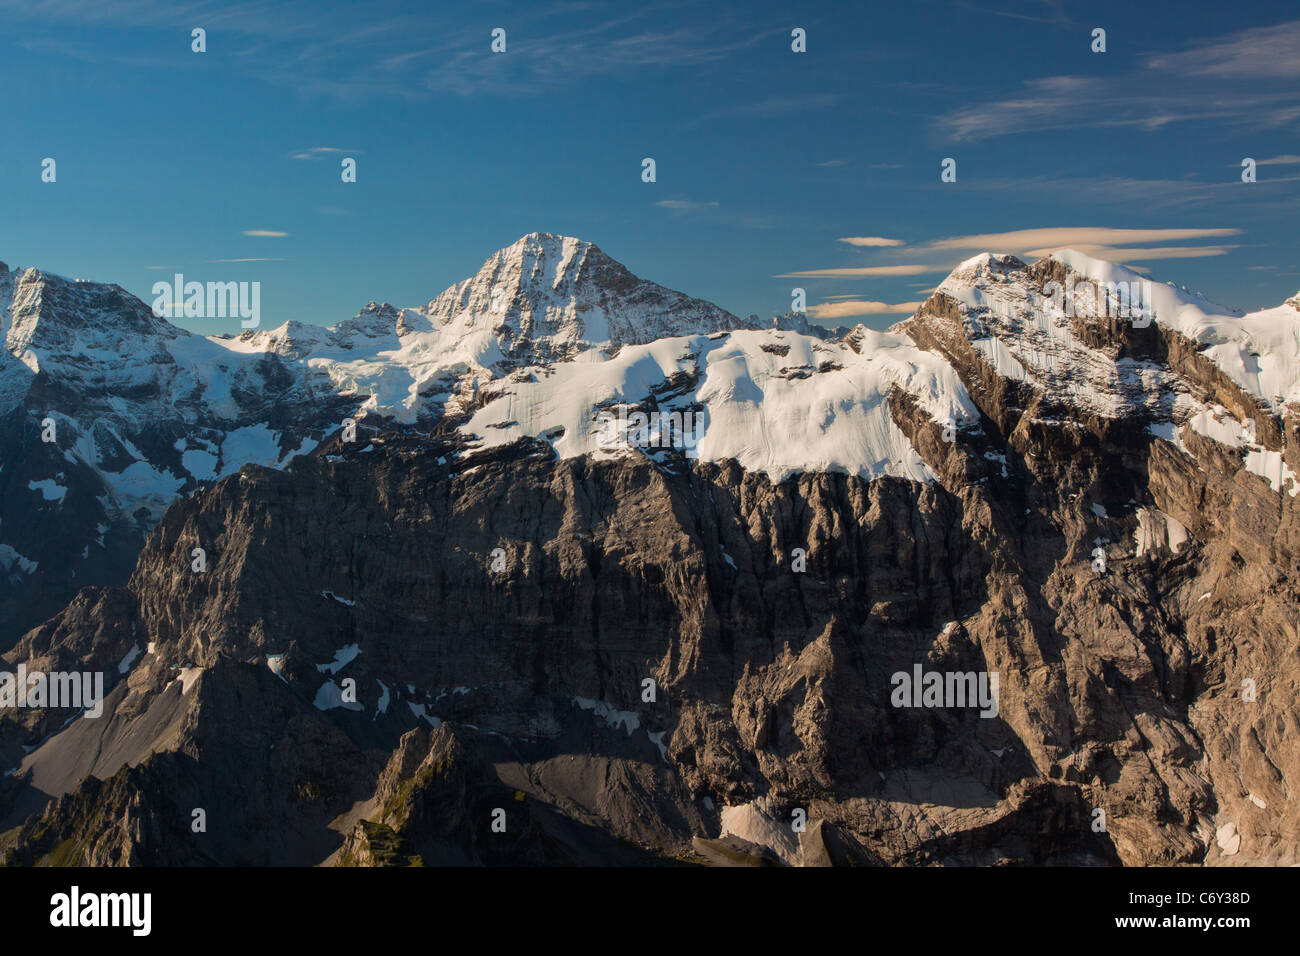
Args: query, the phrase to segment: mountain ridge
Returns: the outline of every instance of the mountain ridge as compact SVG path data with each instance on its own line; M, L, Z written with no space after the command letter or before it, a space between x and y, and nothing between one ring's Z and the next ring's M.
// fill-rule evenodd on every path
M612 444L592 426L601 416L688 415L696 430L690 452L710 460L732 459L779 479L808 469L935 480L933 472L898 427L889 395L899 388L935 422L970 429L980 417L954 355L975 350L1001 388L1044 390L1068 413L1117 420L1131 414L1175 443L1185 424L1243 450L1250 469L1294 493L1296 464L1283 460L1277 416L1300 388L1300 324L1291 305L1239 317L1155 282L1156 330L1178 337L1159 348L1178 357L1182 372L1124 357L1125 341L1148 334L1098 314L1098 301L1080 302L1079 315L1052 318L1042 308L1044 283L1075 278L1146 283L1144 276L1066 250L1031 265L982 253L961 263L913 316L884 331L814 329L803 316L787 315L765 325L638 278L589 241L532 232L488 257L478 272L416 308L374 302L331 328L295 323L223 337L197 335L162 320L118 286L53 276L31 268L0 273L0 323L8 347L0 356L0 444L11 464L0 472L0 601L26 628L58 608L82 581L114 582L109 555L131 554L171 501L250 463L283 468L294 455L309 454L348 418L454 430L471 450L539 438L562 456L641 454L622 431ZM52 420L57 434L52 447L38 441ZM933 312L948 315L940 327L924 318ZM49 598L24 604L34 590Z
M126 488L176 466L190 477L133 526L143 542L104 529L105 565L131 566L126 580L89 582L94 565L74 565L71 593L4 653L5 669L104 672L108 694L102 720L57 707L28 708L0 722L0 753L11 771L0 787L0 851L8 863L389 865L715 861L913 865L1295 863L1300 830L1286 808L1300 773L1294 694L1300 686L1300 429L1287 364L1293 310L1231 316L1178 291L1152 292L1153 321L1115 316L1091 290L1050 303L1051 282L1133 280L1115 267L1066 253L1026 263L1012 257L975 256L890 332L857 327L837 339L781 328L704 330L517 365L466 350L417 370L370 356L330 358L320 377L300 376L274 351L249 352L230 410L280 416L228 429L127 433L110 417L86 431L74 411L59 442L40 443L35 418L58 384L6 420L0 480L9 580L39 581L58 533L95 533L93 461ZM917 670L1001 677L995 714L954 706L898 707L890 683ZM532 325L532 298L505 337L553 327L565 347L588 343L576 309ZM359 328L416 341L428 317L375 305ZM647 443L641 414L703 421L694 445ZM188 829L192 806L221 807L204 837ZM486 822L495 807L509 808L511 839L496 841ZM543 287L576 265L540 255ZM796 809L806 814L809 837L786 833ZM328 358L328 331L312 344L312 361ZM499 264L472 295L490 296Z

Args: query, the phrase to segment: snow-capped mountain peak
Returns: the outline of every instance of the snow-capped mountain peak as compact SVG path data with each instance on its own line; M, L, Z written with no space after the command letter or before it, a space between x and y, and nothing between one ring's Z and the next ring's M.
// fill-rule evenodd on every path
M81 354L83 358L102 353L105 358L115 354L149 351L152 344L188 334L153 314L149 307L116 284L69 279L33 268L0 270L0 323L8 350L16 355L30 349L71 357Z
M746 323L719 307L638 278L592 243L580 239L533 232L490 256L476 275L453 286L418 311L428 320L428 329L466 336L488 332L505 355L515 357L522 348L544 359L569 357L588 348L642 344L670 335L700 334L746 327Z

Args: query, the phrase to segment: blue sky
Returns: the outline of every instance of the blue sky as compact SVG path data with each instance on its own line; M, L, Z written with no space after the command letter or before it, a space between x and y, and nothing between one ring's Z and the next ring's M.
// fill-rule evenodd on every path
M291 319L332 325L373 300L418 306L476 270L491 252L534 230L589 238L637 274L746 315L786 312L793 286L805 287L813 316L830 324L892 324L957 262L981 250L1020 252L1071 244L1198 290L1231 307L1274 306L1300 288L1295 225L1300 204L1300 14L1294 2L1024 3L789 4L544 3L403 4L1 1L0 65L9 145L0 155L6 215L0 221L0 260L118 284L150 303L152 283L181 271L189 281L260 281L263 328ZM234 319L180 321L204 332L239 332ZM357 159L357 183L340 182L341 157ZM1242 158L1257 159L1257 183L1241 183ZM206 29L207 53L191 53L191 28ZM957 182L940 182L942 158L957 159ZM641 182L642 157L656 158L657 183ZM807 53L791 52L792 28L807 30ZM42 158L57 160L57 182L41 183ZM506 29L506 53L490 52L492 28ZM1105 54L1090 51L1093 28L1107 29Z

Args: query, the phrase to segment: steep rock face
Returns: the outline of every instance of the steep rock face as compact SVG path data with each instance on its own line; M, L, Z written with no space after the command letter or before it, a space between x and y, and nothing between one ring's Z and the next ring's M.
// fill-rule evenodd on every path
M237 475L176 508L155 531L129 588L140 599L137 628L155 647L137 666L117 713L153 710L180 668L201 670L199 691L218 678L222 662L284 654L285 693L328 706L334 701L316 664L347 658L339 673L355 678L361 710L329 708L329 717L365 727L389 716L413 723L419 713L497 734L513 748L519 789L662 853L684 853L691 837L711 830L703 803L745 802L776 788L789 794L878 786L876 772L915 748L913 722L888 711L886 669L932 641L937 619L982 586L972 549L955 558L945 547L953 516L940 498L915 499L911 484L810 476L797 487L777 488L733 468L674 478L645 463L592 464L519 458L481 464L471 475L440 474L430 451L393 448L359 453L347 464L303 459L288 476L266 471ZM576 733L589 760L603 753L625 778L610 794L590 793L591 771L554 765ZM213 563L203 576L188 572L190 545L205 540ZM794 543L808 549L809 573L788 570ZM330 517L324 501L353 500L348 512ZM41 774L40 749L26 759L20 773ZM645 678L656 680L657 701L641 703ZM910 580L934 580L933 592L909 593ZM506 572L490 571L495 547L505 551ZM33 634L15 653L28 655L42 639ZM628 812L629 793L654 812ZM902 724L897 739L872 716ZM885 652L873 662L864 642Z
M7 665L106 669L114 684L105 718L65 721L76 712L26 709L0 721L0 749L16 768L0 794L5 849L11 862L326 862L348 865L672 861L906 864L1296 862L1297 826L1288 801L1300 763L1292 704L1297 680L1296 497L1297 427L1279 359L1252 332L1179 297L1159 299L1154 326L1120 322L1082 299L1068 315L1044 306L1047 283L1085 276L1068 255L1029 265L1009 257L976 257L891 335L855 330L837 344L779 329L751 350L742 331L714 341L730 388L720 410L799 381L815 392L871 363L914 370L869 379L896 445L923 460L922 479L811 468L776 479L721 456L567 454L542 415L499 444L481 440L484 421L452 421L432 438L409 429L363 430L357 443L333 438L283 471L249 467L173 505L152 532L125 589L86 591L7 654ZM926 672L998 675L996 715L965 703L898 707L895 676ZM694 375L658 367L678 390L708 386L713 364ZM199 806L221 814L200 839L188 822ZM1264 378L1252 379L1235 362L1255 349Z
M249 463L281 468L347 420L367 416L461 434L481 447L542 438L562 456L607 456L602 414L661 414L692 416L698 457L733 461L778 480L809 469L933 480L924 461L892 423L885 396L900 389L935 419L969 431L978 418L966 388L987 393L981 406L1005 432L1020 420L1031 380L1050 381L1023 429L1075 420L1119 448L1144 448L1143 427L1175 441L1186 430L1245 448L1246 469L1290 488L1299 464L1295 442L1282 444L1278 414L1300 387L1296 310L1290 305L1240 317L1155 283L1152 325L1141 330L1098 313L1098 302L1076 294L1071 317L1059 320L1044 308L1049 280L1133 281L1135 274L1066 252L1028 267L1007 257L976 256L949 276L906 335L813 327L801 316L780 316L770 328L638 278L586 241L536 232L491 256L478 273L418 310L371 303L355 317L328 329L299 323L223 336L195 336L173 326L116 286L68 280L33 270L0 270L0 318L7 344L0 365L0 647L56 611L84 584L118 585L147 531L172 501ZM935 324L924 317L941 308L963 319Z
M690 856L690 840L724 831L720 809L760 803L767 818L787 822L798 807L890 863L1053 861L1193 862L1214 853L1219 819L1257 805L1226 802L1213 785L1287 754L1285 729L1232 746L1238 728L1203 737L1200 711L1212 699L1222 721L1234 695L1219 678L1230 645L1193 638L1180 617L1201 572L1191 555L1115 555L1105 576L1092 571L1082 537L1097 530L1081 515L1018 514L1025 496L1000 475L952 492L910 482L812 474L777 486L733 467L700 464L684 475L643 462L555 461L524 449L451 468L421 440L382 438L365 449L301 460L286 473L248 470L173 508L151 537L129 588L140 603L132 624L155 645L132 672L117 714L154 711L187 671L198 672L196 693L230 682L229 669L260 674L261 692L291 701L312 725L338 726L374 770L357 770L315 817L340 816L334 832L320 822L292 853L348 838L338 862L452 861L587 859L612 836L661 857ZM891 674L925 670L999 672L1002 692L995 720L963 708L911 709L891 706ZM423 722L470 734L495 771L425 780L396 734ZM473 826L500 804L528 839L487 857L461 828L421 830L411 794L431 785L439 803L475 807ZM1285 859L1285 823L1259 811L1260 820L1233 820L1255 858ZM210 716L204 764L234 765L223 742L232 728ZM204 575L188 570L192 547L204 546L213 561ZM27 757L19 774L41 775L47 744ZM30 635L16 653L32 654L59 626ZM68 813L66 798L45 813L48 832ZM343 677L356 680L356 704L339 703ZM253 734L266 741L278 718L258 718ZM1258 716L1266 726L1276 705L1271 687ZM807 571L792 570L793 548L807 549ZM386 748L398 751L382 775L375 762ZM39 846L20 836L14 853L37 854ZM1106 810L1106 833L1094 832L1094 809ZM656 681L656 701L642 700L645 678ZM513 806L510 789L524 793L527 816ZM58 643L86 643L80 626ZM418 781L390 808L403 779ZM301 809L285 801L301 833Z
M1141 683L1154 689L1175 720L1152 733L1152 715L1131 699L1122 699L1135 752L1109 772L1155 787L1151 792L1180 810L1188 860L1192 836L1209 862L1291 862L1295 857L1296 827L1281 791L1297 772L1290 701L1297 678L1296 490L1291 467L1297 453L1294 404L1272 404L1227 374L1177 324L1120 322L1085 305L1070 317L1023 307L1049 283L1070 279L1068 265L1051 259L1032 265L997 258L973 261L961 301L939 290L907 324L909 334L947 356L969 387L998 450L988 453L1009 463L1002 482L1024 503L1027 524L1043 513L1065 532L1066 551L1038 573L1044 598L1056 609L1051 639L1065 654L1065 672L1092 683L1119 668L1133 676L1131 653L1144 646L1159 664ZM1176 830L1166 809L1133 831L1133 815L1109 816L1120 858L1130 862L1137 846L1170 840ZM1094 574L1086 562L1100 547L1106 571ZM1083 725L1079 734L1095 754L1096 726ZM1086 775L1093 757L1060 773ZM1087 350L1079 361L1059 361L1061 351ZM942 472L946 484L958 476L952 464ZM972 326L990 330L987 336L969 334Z

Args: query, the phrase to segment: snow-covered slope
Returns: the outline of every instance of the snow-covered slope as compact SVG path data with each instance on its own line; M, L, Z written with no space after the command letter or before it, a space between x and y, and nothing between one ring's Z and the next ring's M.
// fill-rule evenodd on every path
M0 267L0 416L25 406L29 420L53 419L61 425L61 458L86 464L105 481L109 511L131 514L144 502L153 518L171 495L251 462L281 464L352 414L375 414L410 423L474 411L464 430L487 443L562 433L554 446L563 455L597 452L590 422L597 408L640 407L673 375L692 379L689 388L676 388L666 408L700 408L704 424L696 450L704 458L734 457L746 466L780 476L802 468L923 477L925 470L894 427L882 398L892 386L914 393L934 419L970 417L969 399L948 363L897 332L829 336L786 317L764 330L713 305L637 278L588 241L535 232L490 256L476 275L456 284L422 307L403 308L371 302L355 317L329 328L298 323L228 336L198 336L176 328L119 287ZM1209 406L1194 401L1173 372L1156 362L1114 357L1085 343L1015 258L983 254L963 262L936 290L960 304L964 337L1000 374L1016 382L1040 382L1069 406L1103 417L1144 416L1157 428L1199 419ZM1051 257L1083 281L1144 283L1156 323L1184 335L1246 392L1276 410L1300 396L1300 300L1243 316L1116 265L1064 250ZM1094 316L1100 304L1082 293L1072 304L1076 315ZM38 373L42 373L41 403L29 402Z
M36 271L0 269L0 321L7 348L0 355L0 416L26 405L32 424L50 417L59 425L59 448L99 474L109 491L104 503L113 512L130 514L145 503L153 519L176 492L249 463L279 464L358 410L411 422L468 407L479 386L514 368L582 355L602 359L624 345L650 342L667 335L706 334L746 324L722 309L637 278L589 242L535 233L490 257L476 276L457 284L423 307L406 309L372 302L355 317L329 328L292 322L274 329L227 336L199 336L173 326L116 285L69 280ZM28 403L38 372L50 383L35 406ZM267 433L255 441L248 437L257 428Z
M477 387L517 368L577 359L601 360L627 345L648 343L661 338L753 327L753 320L743 320L713 305L638 278L589 241L535 232L490 256L476 275L456 284L422 307L400 309L372 302L357 317L327 330L291 322L271 331L242 333L237 340L213 340L243 354L272 352L297 365L302 379L343 394L363 396L362 410L407 422L471 407Z
M560 456L638 454L655 447L642 422L631 419L631 412L691 414L679 450L704 460L734 459L747 469L781 480L802 471L843 472L866 478L891 475L925 482L934 476L892 418L886 396L894 386L912 393L935 421L971 421L978 413L953 369L937 355L920 350L905 336L859 329L851 345L788 331L739 331L724 335L675 337L625 348L608 361L564 363L541 372L512 377L461 430L486 445L505 444L525 436L549 439ZM613 441L602 414L617 420Z

